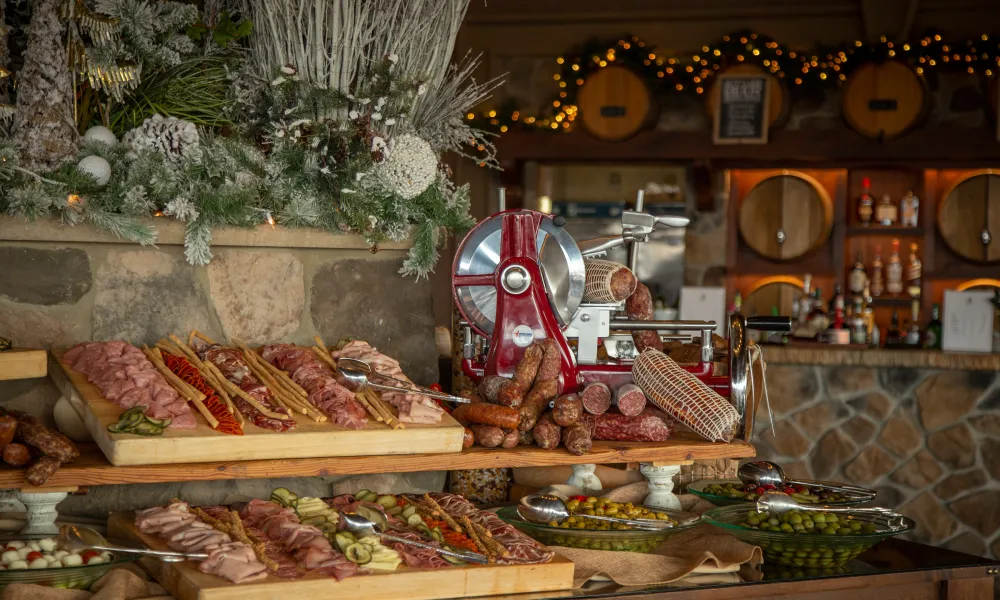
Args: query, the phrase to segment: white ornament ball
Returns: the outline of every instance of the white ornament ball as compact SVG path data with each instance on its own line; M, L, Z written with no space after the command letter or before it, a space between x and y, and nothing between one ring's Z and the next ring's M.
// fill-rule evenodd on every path
M118 140L114 133L106 127L102 126L93 126L86 131L84 135L84 140L87 142L99 142L111 146L115 145Z
M423 193L434 181L437 176L438 158L428 142L417 136L410 134L402 134L395 137L385 160L377 166L380 177L388 188L405 199L412 199Z
M92 155L82 159L77 165L77 169L93 178L98 186L104 186L110 180L111 174L111 165L107 160L99 156Z

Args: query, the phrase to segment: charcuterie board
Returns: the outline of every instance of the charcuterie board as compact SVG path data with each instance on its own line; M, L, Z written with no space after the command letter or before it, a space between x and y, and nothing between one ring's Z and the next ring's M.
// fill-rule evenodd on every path
M330 576L308 575L299 579L283 579L270 575L266 579L240 584L233 584L219 577L200 572L196 562L166 563L146 557L140 561L153 577L179 600L268 600L280 598L307 600L334 598L406 598L412 600L423 600L548 591L572 588L574 565L568 560L557 555L551 562L543 564L511 565L456 566L443 569L416 569L401 565L394 571L384 571L349 577L340 582ZM169 550L168 546L157 537L140 533L135 527L133 513L116 513L109 516L108 531L109 537L125 540L137 540L154 549Z
M364 429L353 430L327 422L316 422L307 418L297 418L297 427L282 433L247 425L242 436L222 433L214 430L201 418L194 429L168 429L160 436L142 436L131 434L111 434L106 428L117 421L123 409L103 397L99 388L88 381L86 376L62 363L63 350L53 350L53 354L68 378L60 387L84 422L95 441L114 466L145 465L267 459L446 453L461 452L464 428L446 413L438 424L408 424L402 429L393 429L384 423L369 421ZM55 377L57 385L61 378Z

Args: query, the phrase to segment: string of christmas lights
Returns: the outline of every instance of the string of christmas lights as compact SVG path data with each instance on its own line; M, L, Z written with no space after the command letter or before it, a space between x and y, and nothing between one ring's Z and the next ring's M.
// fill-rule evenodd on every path
M767 36L749 30L726 35L715 44L703 46L701 51L684 55L659 51L637 36L626 36L610 41L591 40L556 59L557 69L553 76L555 89L549 101L539 110L531 111L510 98L498 107L466 115L467 121L474 126L500 133L515 129L528 129L567 132L572 130L578 113L577 94L590 75L613 64L629 68L643 79L655 94L680 93L703 95L709 90L714 75L732 65L745 64L754 65L778 78L794 92L798 90L816 92L841 85L855 68L871 61L896 60L909 63L920 76L932 76L936 70L964 71L970 75L980 74L988 78L1000 71L1000 34L984 34L975 39L948 42L940 33L932 32L912 42L894 42L883 36L876 42L868 43L860 40L806 52L796 51Z

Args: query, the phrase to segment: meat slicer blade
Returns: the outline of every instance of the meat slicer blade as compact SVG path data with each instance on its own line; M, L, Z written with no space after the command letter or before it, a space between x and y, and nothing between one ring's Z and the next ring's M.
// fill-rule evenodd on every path
M565 229L554 224L551 218L542 218L536 241L536 245L547 298L559 324L564 328L571 322L579 307L584 293L586 272L582 253L570 234ZM501 228L503 212L481 222L466 236L457 252L455 275L480 275L494 273L500 259ZM496 316L496 288L491 285L455 287L455 297L463 313L474 328L484 335L492 334Z

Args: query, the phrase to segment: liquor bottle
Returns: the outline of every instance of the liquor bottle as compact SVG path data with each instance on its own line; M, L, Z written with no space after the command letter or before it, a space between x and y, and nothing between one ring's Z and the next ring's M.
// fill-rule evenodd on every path
M830 310L829 314L832 319L831 328L837 330L843 330L848 329L848 325L845 319L845 299L841 287L838 283L835 287L835 292L830 302Z
M922 263L918 256L918 244L914 242L910 244L910 254L905 276L906 280L906 291L911 298L919 298L921 294L921 285Z
M866 177L862 179L863 191L858 200L857 212L859 221L863 226L868 226L871 224L874 210L874 199L870 193L870 179Z
M812 308L811 274L807 273L803 279L803 294L800 299L799 316L799 323L804 324L808 321Z
M853 316L851 321L850 336L850 342L853 344L867 344L869 339L867 326L863 312L862 301L862 297L855 297L853 304Z
M901 336L900 329L899 315L897 310L894 310L892 314L890 325L886 336L885 343L886 347L898 344Z
M796 325L800 323L800 300L799 295L795 293L792 300L791 309L791 320L793 324L793 330Z
M906 332L906 344L917 348L920 345L921 335L919 324L919 316L920 304L918 299L914 298L911 303L911 317L909 329Z
M914 195L912 191L908 191L905 196L901 199L899 208L900 216L900 224L905 227L917 227L918 223L919 205L919 198Z
M829 314L832 315L835 313L838 306L843 310L845 309L845 298L843 292L842 287L839 283L835 285L834 293L829 302Z
M940 305L936 303L932 305L931 320L927 326L924 334L923 347L926 349L937 350L941 349L942 337L942 324L940 320Z
M822 294L821 289L817 287L814 292L812 302L812 307L809 313L808 322L810 328L817 332L825 331L829 327L830 321L826 311L824 309L825 303L822 298Z
M854 263L848 277L848 290L854 295L862 293L864 286L868 279L864 263L860 252L858 252Z
M881 245L875 245L875 253L872 264L871 288L871 295L875 297L881 296L884 291L884 281L883 264L881 256Z
M1000 353L1000 288L996 288L994 292L994 297L993 301L994 307L993 335L992 344L992 351L995 353Z
M862 296L862 316L865 326L867 341L870 345L874 343L873 333L876 331L874 320L874 314L871 294L867 283Z
M896 224L898 217L898 208L889 195L885 193L875 208L875 220L880 224L887 227Z
M891 295L900 295L903 291L903 268L899 252L900 243L898 239L894 239L892 243L892 252L886 270L886 282L885 287L887 292Z

